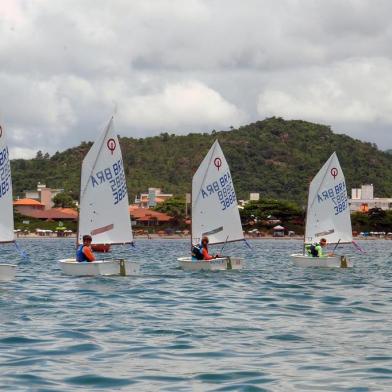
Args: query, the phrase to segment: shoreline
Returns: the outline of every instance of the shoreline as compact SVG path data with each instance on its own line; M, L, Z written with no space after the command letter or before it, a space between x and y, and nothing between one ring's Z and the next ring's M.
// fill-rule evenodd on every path
M152 234L150 235L135 235L134 238L136 240L140 239L151 240L163 239L168 240L178 240L182 239L186 240L190 240L190 235L164 235ZM297 241L303 241L303 236L296 236L288 237L290 236L279 237L269 236L251 237L245 236L245 240L249 241L276 240L283 240L288 241L292 240ZM16 237L16 240L23 239L45 239L49 240L54 239L76 239L76 235L71 235L62 237L58 237L55 235L50 235L42 236L35 234L28 234L26 235L20 235ZM354 240L362 241L387 240L392 240L392 238L384 237L354 237Z

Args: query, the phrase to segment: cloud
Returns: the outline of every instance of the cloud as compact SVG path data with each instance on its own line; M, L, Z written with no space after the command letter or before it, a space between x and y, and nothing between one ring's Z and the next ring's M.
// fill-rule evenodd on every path
M245 119L245 114L240 111L236 106L223 99L221 95L212 89L197 81L189 81L184 83L176 83L166 85L163 90L156 93L144 95L138 95L122 101L119 108L124 115L120 117L124 126L128 125L132 125L149 130L160 129L180 131L183 129L191 129L197 123L199 130L240 125Z
M118 132L125 136L145 136L167 131L182 133L198 130L223 129L272 115L323 122L351 135L375 141L384 147L392 147L390 133L392 106L391 96L392 26L389 20L392 4L386 0L373 1L369 0L293 0L272 1L247 0L246 5L234 0L160 0L118 0L111 2L104 0L3 0L0 18L0 103L1 122L10 130L10 144L19 155L39 150L52 152L76 145L82 140L93 140L115 110Z
M392 124L392 75L390 71L392 67L392 61L380 58L374 59L362 58L358 59L352 59L334 64L327 69L320 67L304 70L295 74L277 75L269 81L258 98L257 110L260 116L281 116L293 119L302 119L327 123L332 123L338 126L349 126L349 124L362 124L362 127L356 127L359 132L351 132L355 136L364 136L361 128L365 125L369 128L380 123ZM370 136L375 140L374 135Z

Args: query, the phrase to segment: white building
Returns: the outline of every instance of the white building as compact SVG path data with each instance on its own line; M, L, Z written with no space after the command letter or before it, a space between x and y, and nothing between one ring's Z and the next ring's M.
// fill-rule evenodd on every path
M148 192L140 194L140 196L135 198L135 204L141 208L147 208L154 207L159 203L163 202L172 197L173 197L173 194L163 193L162 193L160 188L154 188L150 187L152 188L148 188Z
M62 189L57 189L47 188L45 184L38 183L37 185L37 189L35 190L27 190L23 193L25 193L25 198L27 199L31 199L36 200L43 204L44 205L46 210L51 208L54 206L53 199L58 193L61 193L65 191Z
M251 193L250 194L250 199L248 200L253 201L259 201L260 199L260 194L255 192Z
M378 198L374 197L374 188L373 184L368 184L360 186L362 188L352 188L352 196L350 200L349 198L350 211L355 212L355 211L366 212L370 209L376 208L380 208L384 210L392 209L392 198Z

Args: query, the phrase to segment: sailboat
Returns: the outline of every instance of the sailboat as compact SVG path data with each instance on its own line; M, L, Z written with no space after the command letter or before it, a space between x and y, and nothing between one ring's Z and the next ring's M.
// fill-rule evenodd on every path
M216 140L212 146L193 177L192 186L192 214L191 247L199 243L203 236L208 236L210 245L217 244L224 244L231 242L244 240L243 232L238 207L236 196L229 167L218 141ZM213 271L217 270L240 269L244 266L244 259L236 257L222 256L209 261L197 260L193 260L192 257L182 257L178 259L179 264L182 269L190 271L207 270Z
M81 173L80 206L77 241L77 247L82 243L83 235L91 235L93 244L104 244L108 245L133 243L133 238L129 210L128 195L125 175L121 151L117 136L113 130L113 117L98 139L91 148L83 161ZM137 275L140 268L139 264L131 261L120 259L97 260L93 262L77 262L76 258L60 260L60 265L63 272L68 275L78 276L97 275Z
M11 243L15 241L14 236L13 200L12 197L12 188L11 171L8 147L6 141L6 131L0 126L0 212L1 210L0 219L0 243ZM0 263L0 281L8 281L14 279L16 271L16 265Z
M308 201L305 233L304 242L304 254L297 254L291 255L293 262L297 265L303 267L348 267L353 266L346 256L332 254L334 255L324 257L313 257L305 254L305 245L318 242L324 237L329 244L335 244L335 249L339 244L352 243L352 227L345 180L336 152L334 152L320 170L310 183Z

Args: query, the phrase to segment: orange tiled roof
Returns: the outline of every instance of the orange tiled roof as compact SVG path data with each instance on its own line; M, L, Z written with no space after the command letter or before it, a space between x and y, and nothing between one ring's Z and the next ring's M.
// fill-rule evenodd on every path
M61 219L78 220L78 213L76 210L69 208L53 208L48 210L34 210L23 212L22 215L30 217L40 219L58 220Z
M129 211L133 219L140 221L156 220L160 222L168 222L173 219L170 215L160 212L156 211L146 208L140 208L134 205L129 206Z
M158 203L164 202L168 197L157 196L156 198L155 196L155 202ZM144 196L141 197L141 202L148 202L148 197Z
M19 199L14 201L13 204L15 206L43 206L45 205L36 200L27 198L23 198L25 199Z

